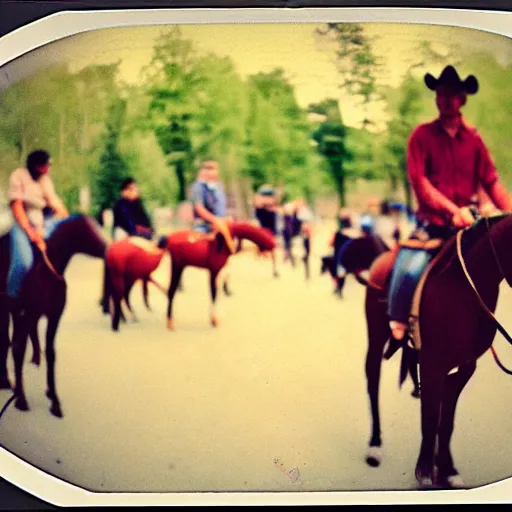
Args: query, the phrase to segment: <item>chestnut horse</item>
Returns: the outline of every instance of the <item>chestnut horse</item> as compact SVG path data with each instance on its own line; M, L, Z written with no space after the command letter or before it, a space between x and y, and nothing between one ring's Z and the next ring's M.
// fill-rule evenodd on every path
M167 324L169 329L173 329L174 325L172 315L172 309L173 299L185 268L191 266L206 269L210 272L210 290L212 303L211 310L211 323L214 327L219 324L215 312L215 305L217 293L217 276L232 254L221 233L210 234L206 235L189 230L183 230L172 233L159 246L165 245L170 254L171 260L171 281L168 292ZM231 222L227 224L233 238L240 240L248 240L256 244L261 254L271 252L273 261L275 262L274 250L276 246L276 242L274 236L270 230L253 225L247 222Z
M143 280L143 295L145 304L148 310L150 309L148 298L148 283L152 281L157 287L161 286L152 279L151 274L159 265L165 252L163 248L154 245L150 242L138 237L131 237L111 243L108 248L105 257L103 287L103 296L101 302L103 313L111 313L111 325L113 331L118 331L120 319L125 320L122 307L124 301L134 320L136 319L129 300L129 294L136 281ZM166 293L165 289L161 288L162 292Z
M34 264L26 277L18 298L13 301L6 294L6 286L8 271L10 264L9 233L0 237L0 389L10 389L11 385L7 374L7 360L10 342L9 335L9 319L12 314L13 324L12 348L15 370L15 407L23 412L29 410L23 386L23 366L28 336L31 336L34 347L34 362L38 365L40 349L37 328L40 317L46 317L48 321L46 335L47 387L46 395L51 401L50 412L57 417L63 416L55 384L55 339L58 326L66 304L67 285L63 275L73 255L80 253L97 258L104 258L107 242L95 220L83 215L76 215L61 221L57 226L47 242L47 260L42 259L40 252L36 251Z
M455 466L450 449L450 442L454 428L455 410L460 394L476 370L477 360L490 348L500 368L508 372L499 362L492 345L497 329L506 334L493 315L497 304L500 283L504 280L512 287L512 215L501 215L478 220L471 228L460 232L447 241L431 265L423 285L418 320L414 332L419 334L421 345L419 350L410 349L405 343L401 344L403 359L419 354L421 393L421 424L422 440L414 475L422 488L442 488L463 487L463 482ZM380 287L369 284L366 294L366 314L369 344L366 361L366 376L372 416L372 429L367 460L370 466L379 466L382 444L378 400L381 364L384 348L390 336L387 313L387 285ZM372 268L377 270L386 256L382 254ZM398 343L391 339L390 346L394 344Z

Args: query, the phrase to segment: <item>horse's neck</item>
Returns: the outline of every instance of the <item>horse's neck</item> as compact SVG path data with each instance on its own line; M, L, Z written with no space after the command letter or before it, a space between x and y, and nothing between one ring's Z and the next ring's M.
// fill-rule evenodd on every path
M463 250L462 253L466 266L467 270L477 289L477 290L492 289L497 288L504 277L501 272L491 247L490 241L487 235L475 245L466 257ZM499 241L494 243L497 251L500 245Z
M58 245L50 242L48 245L47 253L50 261L54 267L57 272L62 275L66 269L74 253L68 248L63 244Z

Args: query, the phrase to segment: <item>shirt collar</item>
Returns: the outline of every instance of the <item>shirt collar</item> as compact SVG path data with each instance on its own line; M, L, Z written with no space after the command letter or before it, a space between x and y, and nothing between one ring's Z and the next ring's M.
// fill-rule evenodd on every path
M457 138L464 138L469 132L469 127L464 119L461 114L460 119L460 123L459 127L455 136ZM442 124L439 117L436 120L436 124L439 131L443 133L448 134L447 133Z

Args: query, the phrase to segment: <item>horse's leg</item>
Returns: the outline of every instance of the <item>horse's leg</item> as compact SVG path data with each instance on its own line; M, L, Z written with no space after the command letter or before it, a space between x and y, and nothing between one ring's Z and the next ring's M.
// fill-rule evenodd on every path
M385 345L390 335L385 306L378 301L383 297L372 290L368 290L366 300L366 311L368 330L368 348L366 357L365 368L367 383L367 391L369 396L372 420L372 430L366 458L366 462L372 467L376 467L380 465L382 453L382 445L380 421L379 398L379 394L381 367L382 359Z
M210 283L211 301L212 299L211 308L211 324L214 328L218 326L218 320L216 314L216 306L217 284L216 284L218 272L212 271L210 273Z
M335 278L336 286L335 292L341 299L343 295L343 290L345 283L345 281L346 277L344 276L342 277L337 277Z
M172 307L174 296L179 285L183 271L183 267L173 265L171 273L171 281L168 293L167 323L168 329L173 329L174 325L172 315Z
M125 284L124 301L132 317L132 321L134 322L138 322L138 319L133 311L133 310L130 303L130 293L134 285L135 281L133 278L130 278L125 280Z
M422 439L420 451L416 466L415 473L416 478L421 488L432 488L434 484L434 455L439 423L441 414L441 407L443 396L443 390L446 377L442 369L435 367L435 362L431 362L427 368L422 364L420 373L421 381L421 423ZM422 360L426 355L422 354Z
M149 291L148 288L149 278L144 278L143 281L142 285L143 289L143 295L144 303L146 307L151 312L151 308L149 304L149 294L148 296Z
M11 389L11 384L8 378L7 365L7 360L10 346L9 329L10 312L9 311L9 303L5 296L0 296L0 389Z
M102 298L100 303L102 308L102 312L105 314L109 314L109 306L111 295L111 289L110 274L106 260L105 260L104 264L103 287Z
M415 398L420 398L420 388L418 372L418 351L411 349L410 353L409 364L409 373L414 384L414 388L411 394Z
M46 350L47 372L47 387L46 396L50 399L51 403L50 411L52 415L62 418L63 416L59 400L56 392L55 379L55 362L56 358L55 351L55 338L62 312L61 312L49 317L46 335Z
M28 337L27 321L30 322L30 317L21 315L19 310L17 308L13 315L14 324L12 346L15 370L15 394L16 398L15 402L15 406L18 410L25 411L29 410L28 402L27 402L23 386L23 367Z
M438 453L436 457L436 464L438 471L437 483L444 488L462 487L463 483L461 478L454 465L450 450L450 442L454 427L455 412L458 399L463 389L474 373L476 369L476 362L474 362L463 366L454 374L448 376L446 380L441 411L441 418L439 427L438 444Z
M122 315L124 319L124 315L122 311L121 302L124 296L124 281L121 275L112 275L111 284L112 288L111 297L111 310L112 330L116 332L119 330L119 325Z
M34 321L34 324L30 326L29 335L32 342L33 352L32 360L32 364L39 366L41 357L40 359L41 352L39 336L38 331L38 323Z

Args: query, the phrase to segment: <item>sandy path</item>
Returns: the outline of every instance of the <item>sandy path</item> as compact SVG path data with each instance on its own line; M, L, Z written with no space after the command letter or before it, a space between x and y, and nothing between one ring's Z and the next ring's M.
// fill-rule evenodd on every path
M38 467L77 485L93 490L118 491L298 491L415 489L413 471L419 447L419 402L410 397L411 381L398 391L398 359L384 363L381 390L384 459L380 469L369 468L364 460L370 426L364 369L366 338L363 310L364 289L350 277L347 282L344 300L333 297L328 277L320 277L318 256L323 254L328 233L323 231L316 240L311 282L305 282L302 268L281 267L281 278L272 279L270 262L256 259L252 252L234 256L231 267L233 297L220 296L218 308L220 327L215 330L208 325L209 298L206 273L190 268L184 275L185 292L177 294L175 305L175 333L165 330L165 299L156 288L150 292L154 312L144 311L138 286L133 293L133 303L141 322L122 326L120 334L110 332L108 318L101 316L97 303L101 280L100 262L76 257L69 269L70 296L57 341L57 383L65 416L61 421L50 415L45 394L45 370L26 365L26 389L31 411L23 414L11 406L0 422L0 444ZM476 374L461 397L452 447L457 465L469 486L480 485L512 476L512 448L509 432L512 421L512 380L500 371L488 353L482 358ZM504 287L497 314L504 324L512 303L512 292ZM512 367L512 350L500 337L495 344L504 363ZM165 260L156 275L165 284L168 267ZM10 394L2 390L0 400L3 404Z

